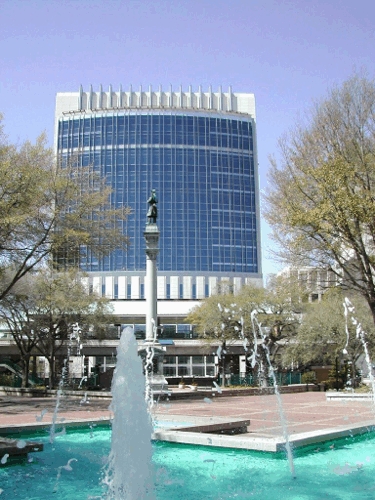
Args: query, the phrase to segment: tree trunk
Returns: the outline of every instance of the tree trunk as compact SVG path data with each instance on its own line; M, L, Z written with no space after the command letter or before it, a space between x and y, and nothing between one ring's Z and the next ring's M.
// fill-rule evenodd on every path
M49 366L49 388L52 389L54 388L55 374L55 360L54 356L50 357L47 357L47 359Z
M22 358L22 377L21 386L22 388L26 388L29 387L29 371L30 357L28 356Z
M268 380L265 372L265 368L264 363L262 363L259 370L259 384L261 388L267 388L268 386Z
M222 386L224 389L225 385L225 375L226 375L225 371L226 365L225 360L227 352L226 347L226 343L225 339L222 343L222 349L221 353L222 359Z
M366 299L370 308L373 320L375 326L375 297L371 296L372 297L365 296Z
M267 378L268 368L267 357L266 359L265 348L263 344L258 348L257 363L256 367L257 369L258 385L261 389L262 388L268 387L268 382Z
M221 384L224 389L225 385L225 354L223 354L222 357L222 384Z
M37 371L37 356L34 355L32 358L33 362L32 367L32 375L34 378L35 380L38 376Z

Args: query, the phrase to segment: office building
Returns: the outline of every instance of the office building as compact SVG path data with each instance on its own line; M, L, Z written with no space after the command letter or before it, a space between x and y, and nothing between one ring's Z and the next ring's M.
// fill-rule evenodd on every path
M113 300L115 312L124 324L135 324L138 337L142 337L145 311L145 247L143 232L146 222L147 202L151 189L155 189L159 200L157 221L160 232L160 247L157 282L158 312L164 338L187 340L193 336L192 328L183 321L190 309L221 286L230 287L234 292L247 283L262 283L260 240L260 225L255 110L254 94L217 91L187 90L139 89L115 90L110 86L107 91L89 89L57 94L55 124L55 149L61 158L77 157L83 166L92 164L113 190L112 203L116 206L129 206L133 212L121 229L131 239L128 251L116 251L101 260L90 255L81 263L82 269L88 272L91 287Z

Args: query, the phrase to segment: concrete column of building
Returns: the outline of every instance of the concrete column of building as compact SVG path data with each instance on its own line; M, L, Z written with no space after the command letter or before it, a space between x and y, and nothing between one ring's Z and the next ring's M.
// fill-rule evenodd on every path
M157 325L157 269L156 262L159 251L158 245L160 233L156 224L147 224L144 232L144 236L146 243L146 280L145 284L146 306L146 342L152 342L154 338L154 329Z

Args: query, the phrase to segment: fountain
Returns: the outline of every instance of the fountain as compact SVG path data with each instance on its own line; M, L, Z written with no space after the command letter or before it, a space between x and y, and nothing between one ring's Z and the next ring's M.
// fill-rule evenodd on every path
M346 338L347 336L346 344L343 350L343 354L347 354L347 348L349 343L349 339L348 318L350 315L352 323L356 329L356 336L360 341L362 345L364 351L366 364L367 364L372 391L372 394L374 410L375 412L375 382L374 377L372 371L372 362L369 354L366 337L366 333L361 324L355 316L355 309L353 305L349 299L346 296L343 304L344 308L345 322Z
M52 424L50 430L50 443L53 444L56 434L56 429L58 413L63 393L63 389L68 377L69 373L69 363L73 347L76 342L76 350L75 354L79 356L82 348L80 341L80 336L81 330L78 323L73 323L71 326L68 338L67 353L66 357L63 362L62 371L58 387L55 406L52 420ZM64 428L62 432L66 432ZM81 385L83 378L80 383Z
M117 362L112 382L112 402L110 408L114 415L112 425L112 441L105 481L108 487L107 498L115 500L134 500L153 499L153 478L151 437L152 431L152 425L145 397L145 377L143 376L141 359L138 355L136 339L131 328L126 328L122 333L117 351Z
M290 471L293 478L295 478L295 469L292 450L291 448L286 418L284 413L282 401L274 369L271 361L269 348L266 341L267 341L266 334L257 320L257 311L251 311L251 320L253 329L254 343L254 349L252 357L252 367L254 368L257 355L258 342L257 337L257 331L258 331L262 340L262 346L264 350L269 368L269 373L272 379L275 393L277 399L278 407L283 433Z
M375 438L370 434L353 439L349 437L338 441L316 444L296 452L295 460L298 468L298 477L294 481L285 470L284 453L272 454L243 450L223 449L167 443L151 443L152 426L145 398L145 379L142 375L142 363L137 351L137 343L131 330L126 328L121 337L112 388L113 396L112 410L114 415L111 432L108 426L82 424L84 429L68 430L64 435L56 434L52 443L45 437L37 437L45 443L44 452L24 465L15 465L0 469L0 499L29 500L46 500L52 497L58 500L130 500L140 499L175 500L192 500L198 498L213 500L245 499L268 500L282 497L290 500L332 498L343 500L369 500L373 498L375 469Z
M155 500L228 500L239 499L272 500L276 498L316 500L326 499L355 500L369 500L374 498L375 454L375 438L368 435L360 438L337 441L311 446L307 449L297 451L295 458L298 477L294 481L285 469L284 455L238 450L222 450L208 447L157 443L153 443L154 485ZM42 438L45 444L44 453L36 455L32 462L0 468L0 500L6 500L94 500L108 500L108 491L104 492L100 484L103 464L110 450L111 430L107 427L96 426L92 432L86 424L86 429L68 430L66 435L57 437L53 445L49 445L47 436ZM135 476L130 479L135 483L147 465L141 462ZM127 461L122 468L133 467ZM128 499L120 494L117 498Z

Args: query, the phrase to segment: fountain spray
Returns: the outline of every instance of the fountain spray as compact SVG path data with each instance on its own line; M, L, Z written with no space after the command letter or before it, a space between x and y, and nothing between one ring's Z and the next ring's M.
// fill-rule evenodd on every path
M127 327L122 333L117 351L117 361L112 382L112 402L110 408L113 413L111 450L104 482L108 489L106 500L154 500L154 478L152 462L152 446L151 441L152 425L145 396L145 379L143 375L141 359L138 355L137 343L131 328Z
M252 357L255 366L255 361L257 354L258 343L257 332L258 331L262 340L261 344L265 352L270 374L273 381L275 393L277 399L279 414L283 432L290 471L293 478L296 478L293 456L287 427L287 423L283 408L282 400L273 366L271 361L269 348L266 342L266 334L264 330L262 330L261 325L257 320L256 316L258 311L254 310L251 313L251 320L253 329L254 341L254 351Z
M375 382L374 377L372 371L372 362L369 354L366 337L366 333L361 324L355 316L355 309L353 305L349 299L345 297L343 305L344 306L345 324L346 336L347 338L345 346L343 350L343 354L347 354L347 349L349 342L348 316L350 315L352 324L356 327L356 336L362 344L364 350L366 363L368 368L370 381L372 390L372 394L373 408L375 413Z
M49 440L52 445L56 435L56 427L59 408L62 396L63 396L63 389L67 378L69 374L69 362L74 341L77 341L76 354L78 357L81 351L80 336L81 330L78 323L73 323L71 327L70 333L68 338L67 355L63 362L63 366L61 376L58 387L55 406L52 418L52 422L49 434ZM65 429L63 429L62 433L65 433Z

